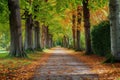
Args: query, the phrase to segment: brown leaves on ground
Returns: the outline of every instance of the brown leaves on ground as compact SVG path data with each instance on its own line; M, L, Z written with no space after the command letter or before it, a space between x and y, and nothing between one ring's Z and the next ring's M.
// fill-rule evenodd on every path
M41 66L41 64L45 64L52 52L52 50L46 50L45 53L37 53L29 54L29 58L27 59L16 59L18 58L10 59L0 59L0 80L30 80L30 78L32 78L35 72L35 70ZM75 52L72 50L67 50L66 48L66 53L68 53L72 55L73 56L74 56L81 61L85 63L89 66L91 67L93 72L99 75L100 80L119 80L120 78L120 63L113 63L115 64L108 63L104 64L102 63L105 59L105 58L97 56L98 55L84 55L84 52ZM48 72L49 74L51 73L49 72Z
M11 59L4 59L2 60L1 58L0 63L0 80L28 80L33 77L35 70L40 67L40 65L45 63L50 55L50 53L46 53L42 52L44 53L35 53L29 54L29 58L27 59L19 59L15 58Z
M115 64L109 63L103 63L105 64L101 63L106 59L103 57L102 57L95 55L84 55L84 52L75 52L72 51L68 53L71 54L73 56L74 56L81 61L85 63L89 66L91 67L93 72L99 75L99 79L102 80L119 80L120 78L120 63L113 63Z

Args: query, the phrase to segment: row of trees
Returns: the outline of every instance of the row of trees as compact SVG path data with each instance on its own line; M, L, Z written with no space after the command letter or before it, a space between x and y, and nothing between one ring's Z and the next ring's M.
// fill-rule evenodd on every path
M81 51L81 49L80 45L81 47L80 42L80 30L81 24L82 20L81 22L82 18L82 13L83 15L84 22L85 36L86 50L85 49L86 53L87 54L91 54L92 53L91 44L90 29L90 25L91 27L90 22L90 11L88 5L89 5L89 1L87 0L83 0L82 3L83 6L78 5L77 8L78 9L74 11L72 15L72 25L73 23L72 27L73 37L73 41L74 49L78 50L76 51Z
M90 17L90 9L93 10L99 9L100 8L106 6L106 4L109 2L106 0L102 1L104 0L99 1L95 0L97 1L85 0L75 0L77 1L72 1L69 7L72 11L72 28L73 44L73 48L78 51L81 51L82 49L81 45L82 46L80 42L81 41L80 37L81 39L81 32L82 22L84 22L85 39L85 52L86 54L90 54L92 53L91 40L90 31L91 33L90 28L91 30ZM96 5L97 4L99 5Z
M90 25L88 24L91 24L87 21L89 21L89 16L90 18L89 13L89 8L87 7L88 5L88 1L83 0L83 6L84 18L86 23L85 23L85 27L86 31L85 29L86 33L86 42L87 46L86 45L87 49L86 47L86 53L90 53L91 49L90 50L91 47L89 46L91 46L90 43L90 34L89 36L90 32ZM25 43L25 49L28 49L33 50L32 47L33 49L32 43L33 45L32 40L32 29L33 25L32 14L30 14L28 15L29 12L27 10L26 12L25 15L26 13L25 17L27 17L26 22L26 43L25 41L26 45ZM78 20L77 31L75 31L77 32L73 31L74 36L73 34L74 38L73 36L74 40L74 45L76 46L73 46L79 50L80 50L80 33L79 28L78 30L81 21L81 17L80 8L78 5L78 13L77 17L78 15ZM44 32L43 30L44 35L43 36L43 42L44 40L43 45L46 45L47 44L47 38L44 38L44 36L47 36L48 35L48 31L46 30L48 30L46 26L46 28L44 27L43 26ZM75 27L75 23L74 19L73 20L73 24L74 26L72 27ZM14 50L10 53L15 53L13 52L15 50L17 49L12 49ZM31 1L29 1L30 6L31 5ZM75 15L73 15L73 18L76 18L75 17ZM11 11L12 9L11 10L9 9L12 13L13 11ZM36 9L35 12L38 12ZM34 32L38 32L40 31L36 31ZM19 15L17 16L20 16L20 12ZM38 44L39 46L39 43L35 43ZM36 5L35 8L37 8ZM37 20L36 23L38 23ZM44 43L45 41L46 43L46 44ZM13 13L13 15L14 14L16 13ZM37 36L36 34L35 36ZM90 47L89 49L88 47L89 47ZM19 6L19 3L18 4ZM86 24L87 23L87 26Z
M86 48L86 54L90 54L92 51L91 46L91 42L90 38L91 40L90 35L90 25L91 27L90 22L90 11L88 5L88 3L89 5L88 0L83 0L82 5L83 3L83 10L82 7L80 6L77 7L77 16L74 11L72 16L73 20L72 19L73 26L73 30L72 28L73 34L73 38L74 48L79 51L81 50L80 43L80 31L82 16L82 9L83 11L84 23L85 32L85 36ZM75 20L76 22L76 17L77 19L77 26L76 24Z
M73 45L74 49L79 50L81 50L80 39L80 30L79 28L81 24L82 14L83 12L84 25L85 35L85 39L86 49L85 47L86 54L91 54L92 52L91 43L90 28L91 24L90 26L90 7L91 7L90 5L91 1L87 0L82 0L82 10L79 5L78 7L77 5L77 10L73 11L72 18L72 25L73 41ZM108 0L110 1L105 0L103 3L103 4L109 2L109 8L110 12L109 17L110 15L110 20L111 36L111 53L115 59L120 60L120 44L119 46L120 42L119 33L120 32L119 29L120 31L119 27L120 29L119 25L120 21L119 23L120 18L119 20L119 16L120 8L119 10L120 4L120 2L117 0ZM96 6L93 4L92 4L92 5ZM99 4L98 6L100 6Z
M22 0L20 2L19 4L19 0L8 0L9 16L10 30L11 40L10 54L11 56L20 57L26 57L24 50L29 50L40 49L41 47L45 48L46 47L52 47L53 45L53 39L55 39L55 37L53 37L57 34L53 32L57 31L51 31L50 29L51 25L55 27L54 28L59 26L55 18L57 17L55 16L60 16L64 18L62 14L63 14L65 10L69 8L71 10L72 10L72 25L73 43L73 48L77 50L81 50L80 37L81 33L80 29L82 20L83 18L84 24L85 35L85 39L86 49L85 47L86 54L90 54L92 51L91 46L90 27L91 26L90 21L90 9L92 10L97 9L104 6L108 3L108 0L94 0L96 1L88 0L64 0L64 2L63 2L60 0L48 1L50 0L30 0L26 1ZM119 39L119 5L120 5L118 0L111 0L109 1L110 5L110 12L111 30L111 35L112 53L114 57L118 59L119 57L119 45L118 45L120 40ZM70 38L69 34L67 35L62 35L61 43L65 44L63 45L66 46L70 46L67 44L70 44ZM23 40L21 24L21 18L25 20L25 37L24 46L23 44ZM20 6L20 3L22 3L23 4L21 8ZM39 25L39 24L43 26L41 28ZM40 38L40 33L42 33L42 35ZM59 30L58 30L58 32L63 32ZM41 37L41 45L40 43L40 39ZM50 33L54 33L54 35L52 34ZM22 18L21 16L22 13Z
M41 50L40 37L40 30L39 21L35 18L37 18L37 15L35 14L33 17L33 14L29 12L31 11L26 8L24 10L23 16L26 16L24 17L25 23L25 39L24 43L25 41L24 48L23 45L22 31L20 10L20 5L19 0L8 0L8 7L10 12L9 16L10 28L11 41L10 48L10 56L19 57L25 57L27 56L24 50L32 50L30 51L37 50ZM44 26L42 28L42 44L43 42L42 46L43 48L48 47L52 47L52 36L49 32L48 25L47 27L44 23ZM38 7L37 9L38 5L36 4L32 5L33 2L30 0L28 1L27 1L31 7L31 4L34 8L32 9L34 9L34 13L35 13L39 12L38 11ZM45 2L47 2L46 0Z

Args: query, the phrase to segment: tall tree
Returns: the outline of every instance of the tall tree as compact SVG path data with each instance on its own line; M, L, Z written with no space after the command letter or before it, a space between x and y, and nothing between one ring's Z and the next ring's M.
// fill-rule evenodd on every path
M109 5L110 10L109 8L110 12L110 22L111 36L111 49L112 55L116 58L114 59L120 60L120 4L119 0L110 0Z
M27 56L24 51L23 49L22 38L21 22L20 10L19 1L20 0L8 0L8 5L10 13L9 15L10 27L11 42L10 51L9 55L15 57L26 57Z
M73 40L73 46L75 50L77 44L76 43L76 16L75 12L73 12L72 17L72 28Z
M77 9L77 49L75 50L80 51L81 50L80 43L80 31L81 21L82 15L81 10L82 12L81 7L82 6L78 6Z
M41 50L40 41L40 29L39 22L37 21L35 21L34 26L34 37L35 49L37 50Z
M46 48L47 46L47 42L48 32L47 34L48 30L47 31L48 27L44 25L42 27L42 48Z
M40 24L38 20L37 21L38 15L37 15L39 12L39 5L37 4L32 5L34 6L34 48L37 50L41 50L40 37L41 39L40 34ZM38 1L37 0L37 2L38 2Z
M25 35L25 46L24 46L25 47L25 50L30 50L33 51L33 19L32 19L32 15L30 12L27 8L25 9L25 19L26 19L26 25L25 25L25 34L27 34ZM32 1L31 0L27 0L28 3L30 7L32 5ZM26 7L26 6L25 7Z
M84 24L85 32L85 36L86 50L86 54L91 54L92 53L91 42L90 29L90 11L88 5L89 0L83 0L83 10Z
M32 14L28 14L28 10L25 15L26 16L26 20L25 33L26 34L25 37L25 50L32 50L33 52L33 25Z

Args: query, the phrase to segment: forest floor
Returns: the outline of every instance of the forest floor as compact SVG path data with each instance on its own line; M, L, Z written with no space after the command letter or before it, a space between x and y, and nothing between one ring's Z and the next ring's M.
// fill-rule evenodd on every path
M43 52L37 52L29 54L28 53L29 58L28 59L8 58L3 58L5 55L2 54L2 58L0 55L0 80L50 80L49 78L52 78L52 80L57 80L55 79L57 76L58 80L73 80L69 78L74 78L76 80L98 80L97 78L98 76L99 80L120 80L120 63L104 63L106 64L101 63L105 60L105 58L94 55L84 55L84 52L75 52L75 51L63 48L57 47L58 48L54 48L47 50L46 50ZM85 78L86 76L86 79L82 79ZM73 77L70 76L74 75L73 76ZM38 78L42 77L41 78L41 79ZM46 77L47 77L47 79L45 78ZM61 77L62 76L64 77ZM65 79L66 78L68 79ZM78 78L80 79L77 79Z

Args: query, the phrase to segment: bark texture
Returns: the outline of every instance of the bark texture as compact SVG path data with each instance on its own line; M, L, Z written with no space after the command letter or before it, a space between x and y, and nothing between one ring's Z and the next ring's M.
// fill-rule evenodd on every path
M92 53L91 42L90 29L90 12L88 6L88 0L83 0L83 11L84 21L85 35L86 48L85 52L87 53L85 54L91 54Z
M39 50L37 49L41 50L40 41L40 31L39 22L37 21L35 21L34 34L35 39L34 37L35 49L36 49Z
M26 16L26 22L25 35L25 50L34 50L33 47L33 24L32 15L28 15L28 12L25 13L27 13Z
M110 22L111 36L111 49L112 55L116 58L114 59L120 60L120 4L119 0L110 0L109 4L110 16Z
M26 57L27 56L24 51L23 49L22 38L21 22L20 9L19 4L19 0L8 0L8 5L10 13L9 15L10 27L11 42L10 47L10 51L9 55L15 57Z

